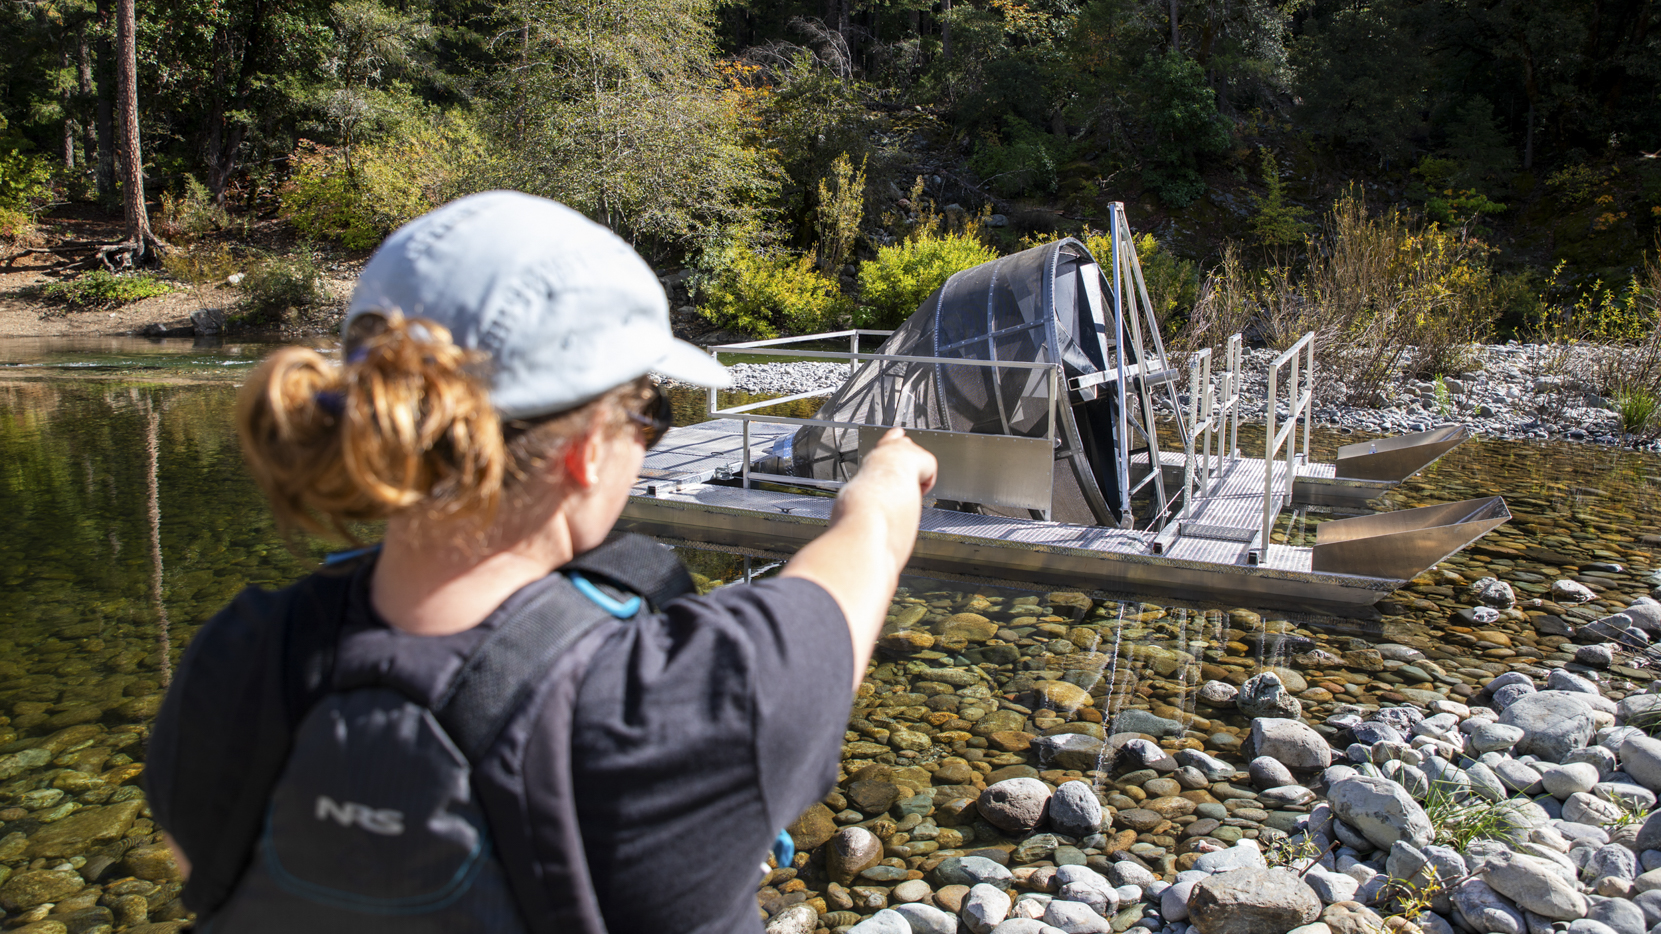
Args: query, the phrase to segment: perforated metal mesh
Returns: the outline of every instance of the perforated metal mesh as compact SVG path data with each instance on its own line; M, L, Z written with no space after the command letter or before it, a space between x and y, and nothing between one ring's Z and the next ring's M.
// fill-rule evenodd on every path
M995 260L952 276L876 352L880 354L1063 364L1063 378L1056 406L1057 454L1052 519L1091 524L1118 524L1124 501L1113 462L1117 401L1108 395L1087 403L1066 389L1066 381L1102 371L1115 339L1111 310L1093 312L1087 296L1092 284L1098 297L1112 290L1083 244L1068 239ZM1048 370L874 361L863 364L818 412L821 419L931 429L1041 437L1049 431ZM857 431L807 426L798 431L793 442L794 473L821 479L848 479L857 465ZM1083 404L1093 409L1087 448L1074 419L1073 406Z

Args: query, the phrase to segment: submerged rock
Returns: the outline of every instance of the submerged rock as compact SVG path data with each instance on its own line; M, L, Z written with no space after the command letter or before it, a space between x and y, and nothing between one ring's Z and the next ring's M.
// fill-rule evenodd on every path
M1248 717L1296 719L1301 716L1302 708L1298 700L1287 692L1281 678L1273 672L1265 672L1249 679L1243 684L1235 701L1236 707Z

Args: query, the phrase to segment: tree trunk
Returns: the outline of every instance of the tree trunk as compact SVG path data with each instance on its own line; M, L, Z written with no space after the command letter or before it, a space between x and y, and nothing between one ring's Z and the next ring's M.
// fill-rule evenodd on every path
M225 203L226 189L238 166L238 154L248 131L248 124L240 120L228 127L228 115L243 111L254 78L262 66L265 50L264 31L271 5L263 0L257 0L252 5L235 87L230 89L218 88L208 123L208 143L206 147L207 185L217 205Z
M1523 165L1524 170L1532 170L1534 150L1534 123L1536 104L1539 93L1531 48L1524 42L1523 47L1524 51L1523 62L1525 70L1525 92L1528 102L1528 113L1525 134L1525 147Z
M75 166L75 122L72 115L73 102L70 83L63 80L60 84L60 108L62 112L62 152L63 166L66 171L72 171ZM66 44L60 51L60 69L67 71L71 66L69 51Z
M1531 171L1533 160L1534 103L1530 101L1527 112L1525 134L1525 145L1523 159L1523 168Z
M156 239L149 226L145 200L136 82L136 0L118 0L116 49L117 53L118 105L121 126L120 165L124 212L126 244L121 245L129 250L132 264L142 263Z
M98 141L93 119L87 119L88 110L96 95L93 77L93 65L90 46L87 40L87 23L83 21L77 31L76 44L79 109L82 116L81 122L83 154L83 165L95 163L97 159Z
M97 7L100 26L97 47L97 80L96 131L98 138L96 176L97 192L100 200L107 203L113 200L115 193L115 138L112 99L114 54L109 35L111 0L98 0Z
M951 5L951 0L941 0L942 15L941 20L941 53L943 58L950 59L951 53L950 19Z
M1179 17L1179 0L1169 0L1169 21L1171 49L1180 54Z

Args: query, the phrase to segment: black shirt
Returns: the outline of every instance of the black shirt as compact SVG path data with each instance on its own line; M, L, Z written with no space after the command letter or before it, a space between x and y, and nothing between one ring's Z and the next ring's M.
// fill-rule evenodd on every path
M572 778L581 837L599 906L610 931L754 932L762 930L753 895L766 852L776 833L833 786L850 702L852 651L844 617L834 599L816 583L785 577L676 600L662 610L621 621L597 645L578 690L572 737ZM344 608L341 643L345 652L384 652L396 668L448 678L484 637L540 588L537 582L519 590L477 627L454 635L433 637L402 634L376 617L367 600L368 573L357 574ZM181 765L167 754L184 710L244 710L265 703L239 687L259 680L237 677L235 657L256 664L253 640L249 651L214 654L216 670L194 690L225 696L222 703L168 703L160 714L146 778L159 824L172 830L177 812L197 805L167 792ZM538 732L525 755L525 795L531 809L553 792L554 779L533 767L550 756L535 747L550 740ZM236 627L240 599L207 626ZM178 679L189 680L192 654L188 652ZM195 863L204 857L180 841Z

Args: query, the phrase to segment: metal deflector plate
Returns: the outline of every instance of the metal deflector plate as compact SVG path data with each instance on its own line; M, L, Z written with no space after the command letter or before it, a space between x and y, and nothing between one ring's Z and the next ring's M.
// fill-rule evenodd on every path
M1365 575L1410 580L1512 518L1502 497L1495 496L1324 522L1317 527L1317 541L1312 554L1312 569L1316 572Z
M1046 511L1051 509L1054 450L1047 439L909 429L906 436L935 456L938 463L937 481L930 495L939 499L1013 508ZM860 428L859 433L859 452L862 460L887 431L880 428Z
M1339 448L1336 460L1336 478L1400 482L1420 471L1472 436L1472 431L1466 425L1451 425L1431 430L1346 445Z

